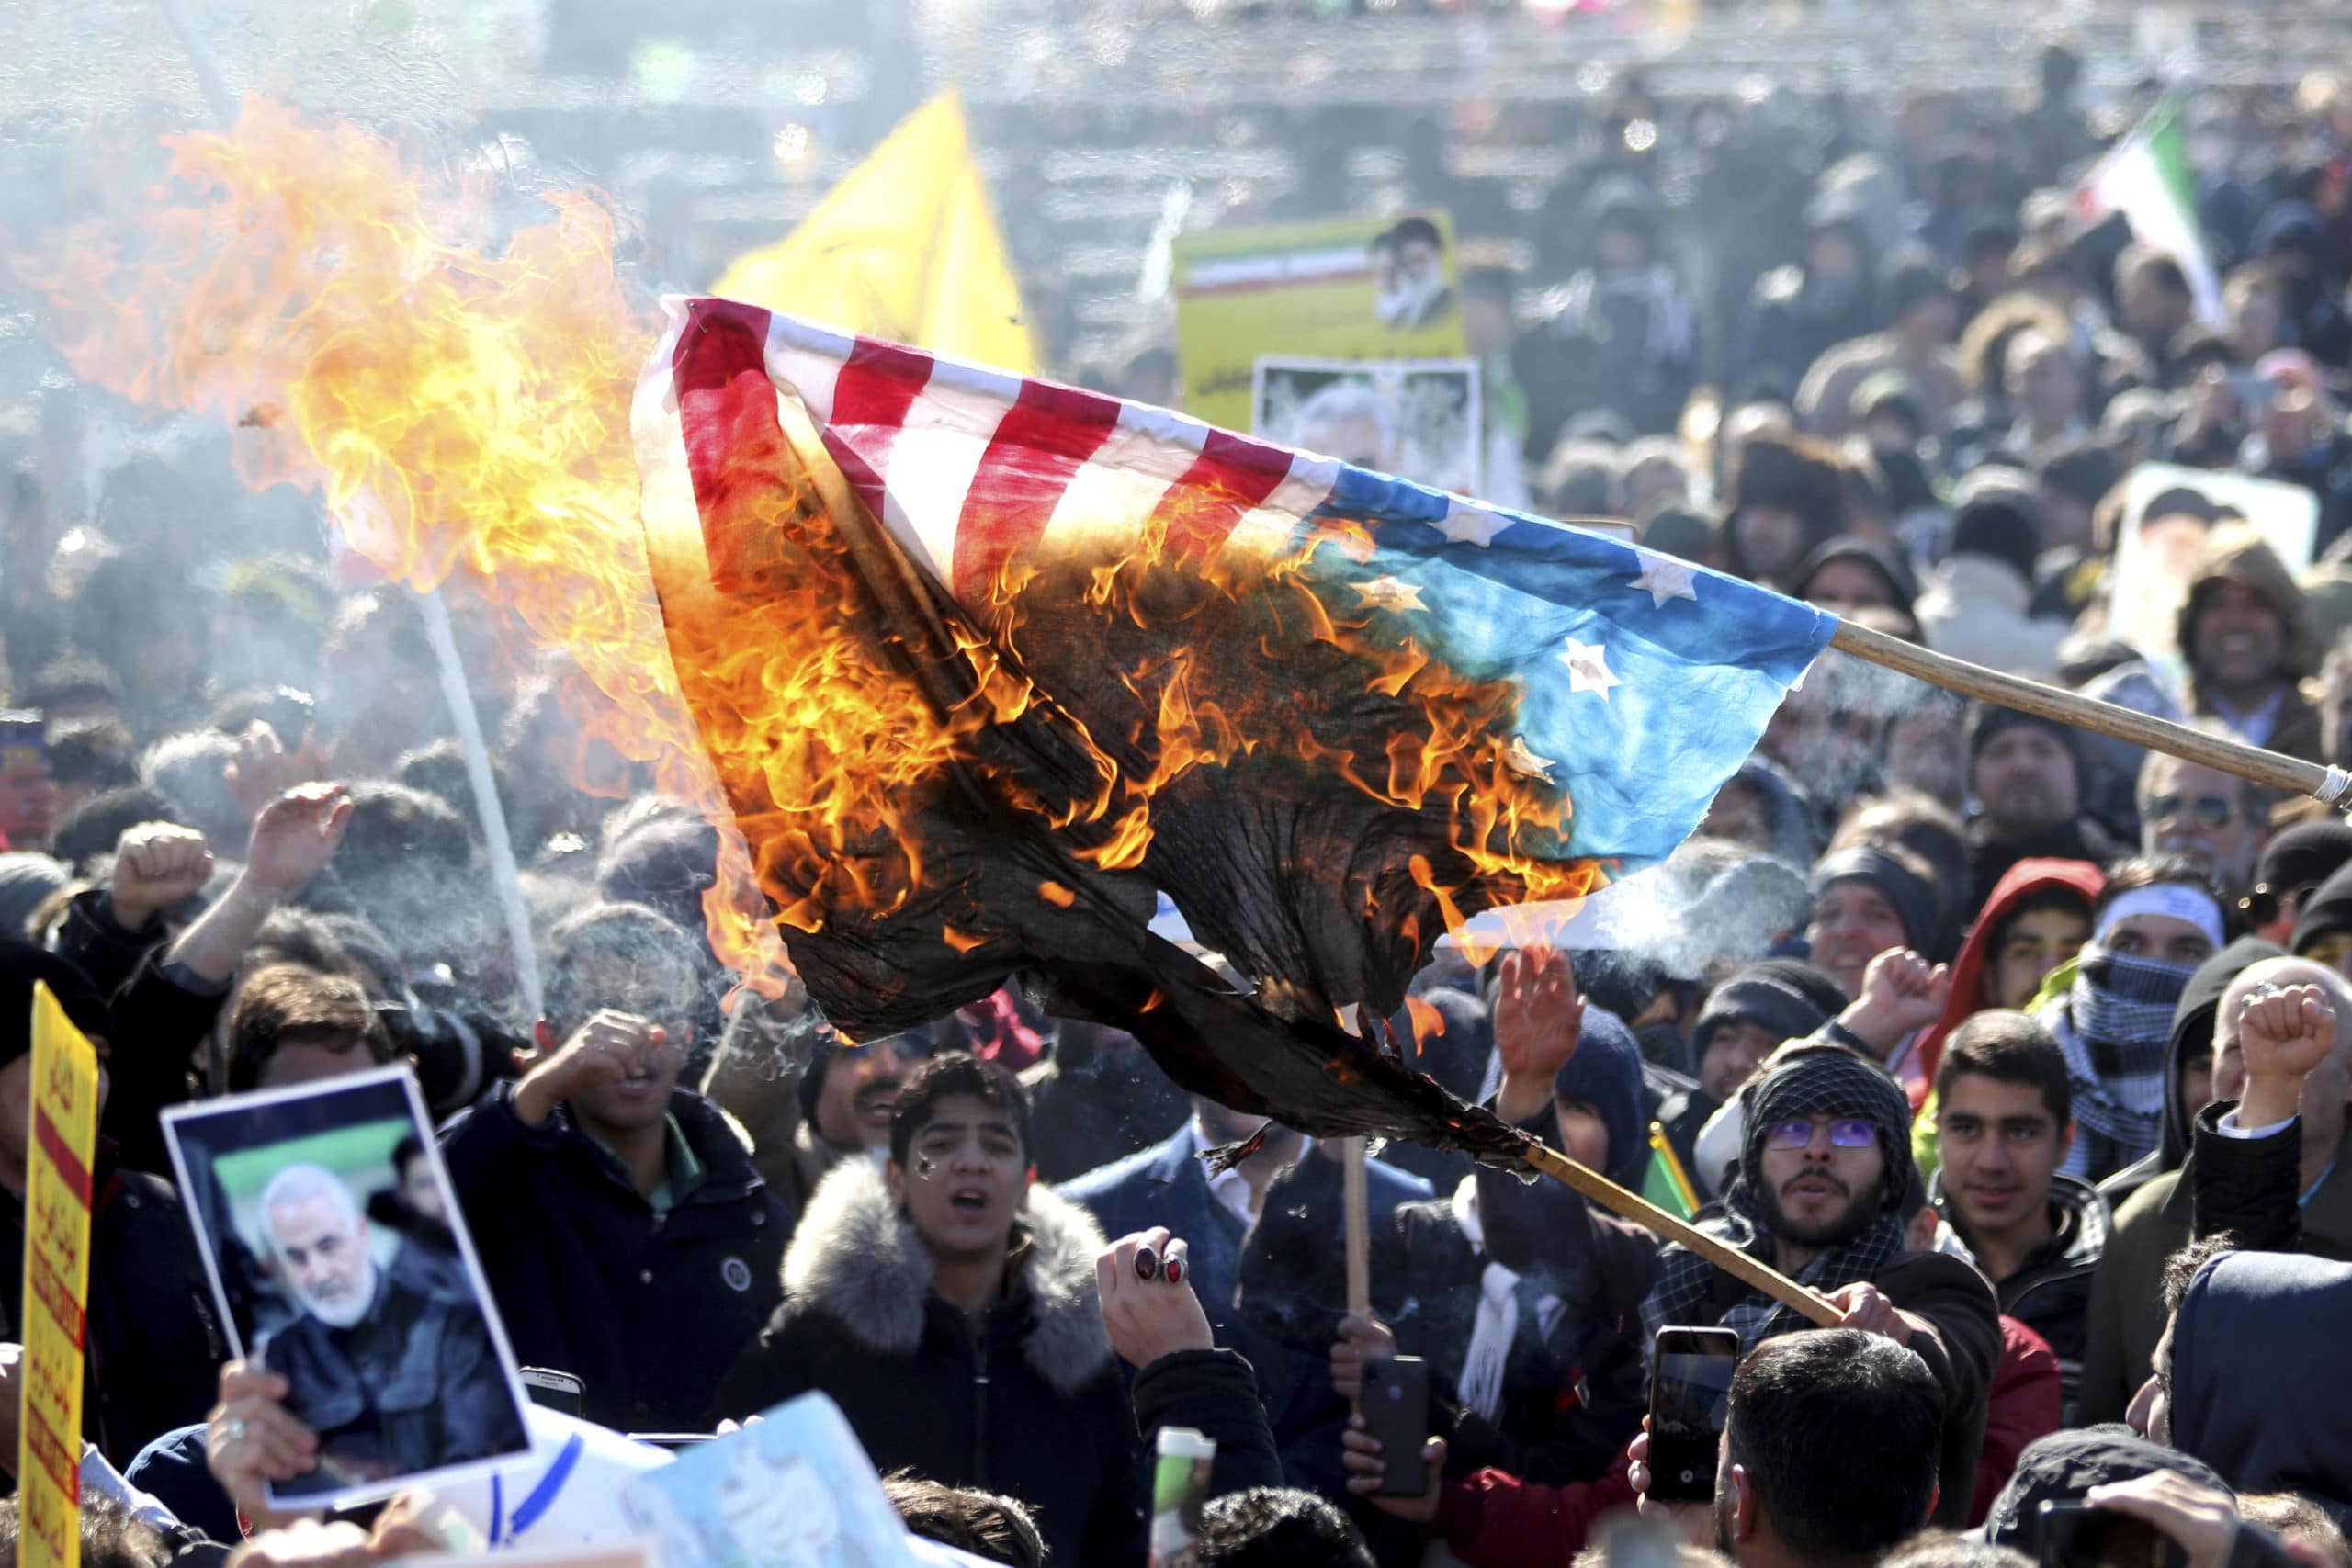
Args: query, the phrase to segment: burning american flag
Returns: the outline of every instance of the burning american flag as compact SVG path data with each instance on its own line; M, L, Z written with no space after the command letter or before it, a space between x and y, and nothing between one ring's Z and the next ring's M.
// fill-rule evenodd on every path
M1131 1027L1186 1087L1316 1133L1378 1131L1462 1143L1461 1107L1431 1100L1418 1129L1349 1107L1348 1082L1394 1065L1332 1027L1336 1008L1389 1016L1438 933L1486 908L1583 895L1608 874L1662 857L1685 837L1836 626L1829 615L1750 585L1586 531L1497 510L1148 408L857 337L721 299L678 300L639 385L634 423L650 557L679 676L804 979L830 1017L851 1032L910 1026L1018 977L1049 1006ZM1143 928L1159 890L1256 989L1246 997Z

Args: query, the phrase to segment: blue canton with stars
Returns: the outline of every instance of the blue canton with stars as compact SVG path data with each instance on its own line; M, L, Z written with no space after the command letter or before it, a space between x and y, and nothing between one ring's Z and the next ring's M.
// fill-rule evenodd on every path
M1749 754L1780 702L1836 634L1834 615L1739 580L1581 529L1465 502L1362 468L1341 466L1328 501L1305 522L1348 520L1367 525L1375 548L1369 561L1346 560L1336 548L1318 549L1310 571L1355 593L1334 603L1396 617L1399 639L1408 635L1459 673L1476 680L1514 680L1521 693L1517 733L1505 761L1525 778L1564 793L1572 806L1566 845L1526 844L1538 854L1620 860L1623 871L1664 858L1695 829L1720 786Z

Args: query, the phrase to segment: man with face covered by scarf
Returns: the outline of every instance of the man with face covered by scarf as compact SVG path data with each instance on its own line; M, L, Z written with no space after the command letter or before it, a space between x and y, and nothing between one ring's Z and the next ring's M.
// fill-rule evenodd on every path
M1918 1178L1908 1149L1909 1104L1901 1089L1882 1070L1841 1044L1803 1043L1783 1048L1747 1089L1743 1153L1721 1216L1704 1223L1711 1233L1826 1295L1847 1313L1841 1325L1879 1333L1917 1352L1942 1389L1947 1402L1935 1522L1953 1529L1964 1523L1972 1501L1990 1377L2002 1346L1994 1297L1981 1275L1955 1257L1905 1250L1903 1216L1917 1206ZM1736 1330L1746 1350L1776 1335L1814 1326L1801 1315L1676 1245L1661 1258L1658 1281L1642 1308L1646 1337L1663 1326L1717 1325Z
M2036 1014L2059 1042L2066 1059L2078 1134L2061 1172L2095 1184L2149 1155L2162 1141L2174 1014L2191 975L2227 940L2221 906L2196 869L2181 861L2127 862L2110 879L2094 907L2092 941L2082 952L2065 992Z

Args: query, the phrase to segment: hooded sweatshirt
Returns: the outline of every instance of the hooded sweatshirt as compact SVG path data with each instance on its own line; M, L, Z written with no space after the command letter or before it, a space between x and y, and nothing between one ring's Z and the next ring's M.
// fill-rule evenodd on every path
M2184 1061L2211 1050L2220 1002L2231 983L2252 964L2286 955L2277 945L2253 934L2240 937L2206 960L2192 974L2177 1005L2168 1044L2162 1136L2158 1148L2144 1158L2115 1173L2100 1183L2100 1190L2116 1207L2156 1175L2178 1170L2187 1157L2190 1138L2189 1124L2198 1109L2185 1106L2179 1093Z
M2352 1317L2352 1265L2290 1254L2242 1252L2221 1257L2201 1269L2180 1302L2172 1345L2171 1428L2175 1447L2203 1461L2240 1492L2292 1491L2319 1503L2340 1523L2352 1523L2352 1404L2343 1395L2352 1373L2352 1345L2341 1330Z
M2233 712L2217 694L2208 689L2191 663L2188 685L2193 714L2222 718L2237 738L2307 761L2323 761L2318 710L2298 689L2298 682L2317 670L2320 653L2304 596L2283 562L2251 525L2223 524L2208 534L2196 560L2176 626L2176 639L2185 660L2190 656L2193 629L2208 601L2223 582L2235 582L2254 590L2271 604L2279 617L2283 644L2279 671L2285 682L2275 697L2275 712L2268 703L2251 712Z
M1989 1004L1983 998L1984 976L1992 958L1991 944L2007 918L2030 898L2050 892L2065 892L2080 897L2086 919L2104 883L2103 873L2088 861L2030 857L2012 864L1995 886L1952 965L1951 995L1943 1015L1921 1035L1916 1048L1926 1082L1933 1084L1946 1040L1960 1024Z

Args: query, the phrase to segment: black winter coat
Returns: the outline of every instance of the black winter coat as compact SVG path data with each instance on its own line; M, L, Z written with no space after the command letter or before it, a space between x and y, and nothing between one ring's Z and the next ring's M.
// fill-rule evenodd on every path
M1129 1386L1136 1427L1146 1454L1155 1452L1158 1429L1181 1427L1200 1432L1217 1445L1210 1479L1211 1496L1260 1487L1283 1487L1286 1483L1250 1362L1229 1349L1182 1350L1161 1356L1136 1374Z
M2235 1101L2222 1101L2203 1108L2195 1117L2194 1160L2184 1167L2183 1179L2188 1184L2192 1236L2201 1239L2227 1233L2240 1250L2286 1252L2304 1251L2301 1197L2302 1123L2300 1115L2277 1133L2259 1138L2232 1138L2218 1131L2220 1117L2234 1109Z
M2063 1174L2053 1179L2049 1201L2056 1215L2052 1239L2032 1254L2014 1275L1993 1281L1998 1312L2023 1324L2042 1337L2056 1357L2062 1371L2064 1409L2071 1418L2079 1401L2093 1278L2112 1227L2112 1215L2100 1190ZM1941 1187L1940 1170L1929 1182L1930 1201L1958 1235L1954 1213Z
M785 1263L785 1302L756 1342L743 1352L720 1386L716 1414L741 1418L814 1390L838 1404L879 1472L909 1468L927 1479L1009 1495L1030 1507L1054 1562L1129 1564L1143 1561L1146 1540L1143 1463L1128 1394L1100 1316L1094 1269L1102 1236L1084 1209L1041 1186L1029 1192L1025 1241L1004 1298L974 1319L931 1290L932 1258L869 1160L837 1164L809 1202Z
M173 1170L161 1129L161 1111L189 1099L191 1057L209 1035L226 1001L229 987L209 996L186 990L164 977L162 969L168 936L161 921L153 921L144 932L129 932L114 922L106 892L95 889L74 897L57 938L59 953L79 965L109 998L115 1033L110 1041L109 1091L101 1113L100 1133L117 1142L120 1166L169 1179Z
M1646 1404L1639 1308L1654 1279L1657 1245L1631 1224L1592 1213L1580 1196L1553 1182L1531 1187L1508 1172L1481 1172L1475 1176L1489 1248L1504 1247L1503 1264L1521 1275L1521 1316L1505 1367L1500 1404L1491 1422L1460 1402L1456 1392L1474 1335L1488 1255L1473 1249L1449 1200L1404 1205L1373 1238L1372 1276L1374 1313L1395 1331L1400 1354L1422 1357L1430 1364L1433 1428L1449 1437L1448 1473L1463 1476L1491 1466L1534 1483L1555 1485L1600 1478L1638 1429ZM1497 1210L1515 1201L1547 1216L1548 1224L1519 1220L1516 1228L1543 1238L1534 1257L1510 1257L1505 1230L1514 1223ZM1565 1303L1549 1333L1544 1332L1532 1307L1544 1295Z
M578 1129L560 1107L541 1128L526 1127L514 1111L511 1085L499 1084L441 1133L444 1157L518 1362L571 1371L584 1382L583 1412L587 1419L627 1432L701 1431L721 1375L781 1300L778 1268L792 1230L791 1219L755 1170L741 1134L712 1103L684 1089L673 1093L669 1110L705 1171L703 1180L665 1213L639 1195L619 1161Z

